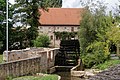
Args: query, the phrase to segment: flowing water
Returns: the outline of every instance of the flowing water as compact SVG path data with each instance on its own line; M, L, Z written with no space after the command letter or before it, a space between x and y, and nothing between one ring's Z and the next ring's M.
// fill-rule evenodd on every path
M60 76L61 76L61 80L84 80L86 79L82 79L78 77L72 77L70 73L71 72L58 72L54 73L56 74Z
M61 76L61 80L86 80L84 79L79 77L75 77L71 76L71 75L70 71L73 66L58 66L60 67L56 67L56 72L53 74L56 74L60 76Z

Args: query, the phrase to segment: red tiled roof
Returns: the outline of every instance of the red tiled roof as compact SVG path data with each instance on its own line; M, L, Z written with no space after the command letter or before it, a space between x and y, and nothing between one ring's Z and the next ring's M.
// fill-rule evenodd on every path
M83 11L83 8L49 8L48 11L46 11L42 9L40 9L41 17L40 15L40 20L39 21L41 25L80 25L81 15Z

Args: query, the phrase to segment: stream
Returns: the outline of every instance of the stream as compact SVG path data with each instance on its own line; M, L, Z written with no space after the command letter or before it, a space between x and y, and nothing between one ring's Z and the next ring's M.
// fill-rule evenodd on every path
M86 79L82 79L78 77L72 77L70 73L71 72L56 72L54 73L60 76L61 76L61 80L84 80Z

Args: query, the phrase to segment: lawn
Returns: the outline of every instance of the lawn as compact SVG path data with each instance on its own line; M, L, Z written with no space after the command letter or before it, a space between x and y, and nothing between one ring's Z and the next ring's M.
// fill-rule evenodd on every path
M0 54L0 63L4 62L3 61L3 56L4 55Z
M46 76L41 76L43 77L35 76L37 77L33 76L26 76L17 78L11 79L14 80L58 80L58 76L56 75L48 75Z
M108 68L112 66L114 66L120 64L120 60L108 60L106 61L105 62L105 63L94 66L93 68L103 70Z

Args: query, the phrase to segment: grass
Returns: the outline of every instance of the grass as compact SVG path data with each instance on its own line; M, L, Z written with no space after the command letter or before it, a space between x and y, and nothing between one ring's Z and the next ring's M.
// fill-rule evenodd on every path
M0 54L0 63L4 62L3 61L3 56L4 55Z
M105 63L94 66L93 68L97 69L104 70L111 67L112 66L116 66L114 65L120 64L120 60L108 60L106 61L105 62Z
M25 76L17 78L11 79L14 80L58 80L58 76L56 75L48 75L46 76L41 76L43 77L37 76Z
M48 75L50 76L45 76L40 79L41 80L58 80L58 76L56 75Z

